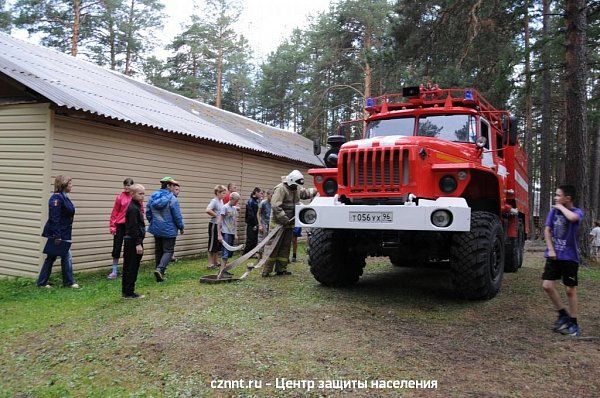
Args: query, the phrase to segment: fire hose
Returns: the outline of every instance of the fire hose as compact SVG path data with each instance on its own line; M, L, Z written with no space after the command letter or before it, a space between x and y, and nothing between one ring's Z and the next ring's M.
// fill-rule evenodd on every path
M276 241L282 238L281 237L283 232L283 225L277 225L276 227L270 230L268 235L253 249L239 258L229 264L220 271L216 279L224 279L223 273L232 269L242 264L251 258L255 254L270 242L274 240ZM271 245L268 251L263 252L261 259L256 265L252 264L248 265L246 272L238 279L245 279L255 269L261 268L267 261L276 247L278 245ZM244 245L232 246L223 241L223 245L227 250L236 251L241 249ZM291 217L290 222L294 221L295 217Z

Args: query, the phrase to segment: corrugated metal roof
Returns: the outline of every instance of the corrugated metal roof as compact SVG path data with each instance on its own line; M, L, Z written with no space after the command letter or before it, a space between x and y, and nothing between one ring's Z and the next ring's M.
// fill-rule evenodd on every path
M98 66L92 63L0 33L0 73L3 73L47 98L57 105L139 125L152 127L174 133L178 133L290 159L313 165L322 165L321 161L313 154L312 141L298 134L265 125L245 117L167 91L135 80L122 74Z

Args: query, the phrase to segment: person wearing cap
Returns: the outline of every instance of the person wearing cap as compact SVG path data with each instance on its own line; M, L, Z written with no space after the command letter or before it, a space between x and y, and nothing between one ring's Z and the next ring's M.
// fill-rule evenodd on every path
M167 267L173 256L176 240L178 233L184 234L184 224L177 196L173 193L178 186L179 188L179 183L171 177L165 177L160 180L162 188L152 194L146 206L146 218L149 223L148 231L154 236L155 242L155 256L156 268L154 272L157 282L163 282Z
M168 183L175 180L173 178L169 176L164 176L160 181L161 185L161 189L168 189Z
M271 229L278 225L283 225L283 232L279 240L269 242L264 250L268 252L273 249L269 258L266 263L262 275L264 278L270 276L274 266L276 275L291 275L287 268L291 245L294 223L291 219L294 217L296 204L302 199L312 199L317 193L316 189L312 188L308 189L303 188L304 182L304 178L301 172L297 170L293 170L290 174L283 178L283 182L275 187L271 201L271 207L272 211L271 220Z

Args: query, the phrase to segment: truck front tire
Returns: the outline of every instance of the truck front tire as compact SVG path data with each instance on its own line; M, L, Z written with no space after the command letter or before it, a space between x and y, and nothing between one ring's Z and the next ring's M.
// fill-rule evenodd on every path
M503 276L505 259L503 230L500 220L495 214L481 211L474 211L471 217L471 231L453 234L450 252L451 260L452 281L458 293L468 299L477 300L494 298L499 291Z
M308 251L310 270L316 280L325 286L336 287L341 287L355 284L359 279L363 272L365 265L365 255L356 251L356 246L352 241L351 237L346 234L344 230L328 229L314 229L309 237Z

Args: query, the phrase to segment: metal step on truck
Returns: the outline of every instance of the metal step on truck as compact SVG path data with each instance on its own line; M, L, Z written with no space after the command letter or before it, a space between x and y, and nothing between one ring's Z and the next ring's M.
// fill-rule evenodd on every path
M529 231L527 159L517 139L517 122L507 111L497 110L474 89L442 89L436 86L403 88L403 93L366 99L366 118L343 123L337 133L327 138L329 148L323 157L327 168L309 169L319 194L310 204L296 206L296 226L310 229L308 248L310 270L317 281L327 286L346 286L356 283L362 274L367 256L388 256L393 265L415 267L436 263L450 270L450 276L457 292L466 299L490 299L497 295L505 272L516 272L522 265L525 239Z

